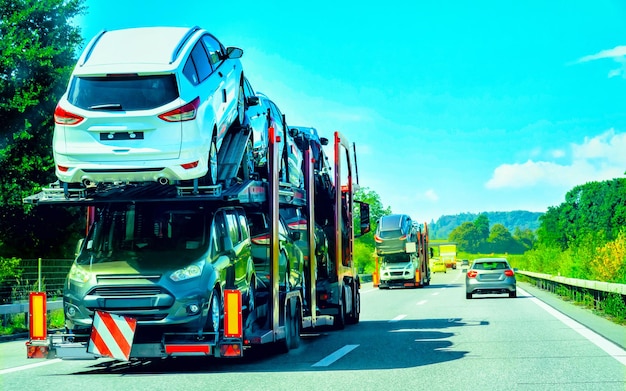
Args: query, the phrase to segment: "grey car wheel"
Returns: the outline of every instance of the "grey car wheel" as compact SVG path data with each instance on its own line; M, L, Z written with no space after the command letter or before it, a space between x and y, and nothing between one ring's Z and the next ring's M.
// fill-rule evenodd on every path
M221 310L219 294L217 290L214 290L211 298L208 317L208 326L210 329L210 331L219 332L220 327L221 315Z

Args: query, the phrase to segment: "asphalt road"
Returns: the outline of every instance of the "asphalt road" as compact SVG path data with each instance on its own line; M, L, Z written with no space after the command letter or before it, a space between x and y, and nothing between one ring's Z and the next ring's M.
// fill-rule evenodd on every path
M626 390L626 327L615 325L584 310L524 284L518 285L518 298L511 299L503 295L483 295L467 301L464 294L464 274L458 269L446 273L436 273L429 288L380 290L369 284L363 284L361 322L340 331L323 330L304 336L300 347L286 354L277 354L270 350L261 350L242 359L228 360L181 358L130 364L104 359L90 361L30 360L25 358L24 340L0 343L0 390L58 389L63 390L271 390L393 390L410 388L436 390Z

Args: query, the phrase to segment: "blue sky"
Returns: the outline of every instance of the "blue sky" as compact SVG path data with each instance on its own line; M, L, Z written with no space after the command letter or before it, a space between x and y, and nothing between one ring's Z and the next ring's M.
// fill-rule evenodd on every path
M199 26L210 31L227 46L239 46L245 51L241 63L254 88L267 94L286 115L288 124L315 127L321 135L329 137L338 129L357 147L360 184L378 193L384 206L389 206L394 213L408 213L417 221L436 221L441 215L471 212L525 210L541 212L562 202L567 191L579 184L625 176L626 157L626 3L622 0L531 0L512 2L483 0L463 1L319 1L314 2L260 1L217 2L187 1L176 6L170 1L87 0L87 14L76 21L87 41L101 30L154 25Z

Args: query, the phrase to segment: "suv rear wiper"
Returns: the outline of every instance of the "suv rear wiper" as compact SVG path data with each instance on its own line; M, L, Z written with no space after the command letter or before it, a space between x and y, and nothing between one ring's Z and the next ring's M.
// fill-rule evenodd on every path
M110 104L102 104L90 106L89 105L88 109L93 110L122 110L122 105L118 103Z

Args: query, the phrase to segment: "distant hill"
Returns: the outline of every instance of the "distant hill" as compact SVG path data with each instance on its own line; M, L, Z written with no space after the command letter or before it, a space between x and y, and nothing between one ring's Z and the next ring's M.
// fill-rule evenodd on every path
M490 229L496 224L503 224L512 234L517 226L522 230L527 228L535 232L540 225L539 217L544 214L540 212L518 211L512 211L508 212L482 212L488 216ZM429 234L432 239L447 239L452 230L465 222L471 222L475 221L479 214L471 213L464 213L456 215L445 215L440 217L437 222L429 224Z

